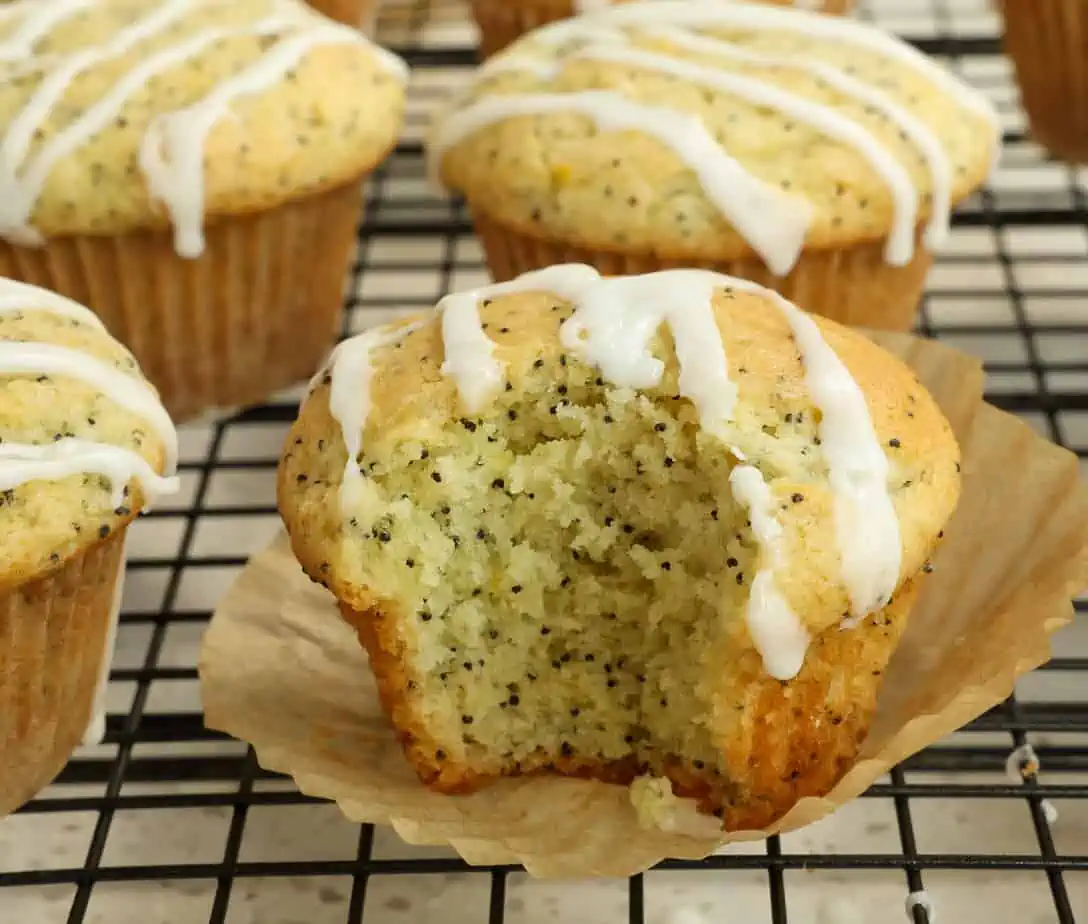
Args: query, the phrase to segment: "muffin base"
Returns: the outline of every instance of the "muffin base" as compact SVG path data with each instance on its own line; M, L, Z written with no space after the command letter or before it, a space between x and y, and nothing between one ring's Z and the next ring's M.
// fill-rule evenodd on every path
M55 778L86 734L97 694L114 598L114 586L124 559L124 528L69 559L59 570L47 576L0 591L0 818L18 808Z
M573 0L472 0L473 13L480 32L479 52L481 57L486 58L498 52L529 31L552 22L572 17L575 13ZM827 13L842 14L849 12L854 4L854 0L823 0L823 11ZM767 0L782 5L792 5L791 0ZM314 3L320 8L321 0Z
M373 26L378 0L307 0L308 4L324 15L338 22L370 32Z
M1032 136L1054 156L1071 163L1088 163L1088 5L1068 0L1001 0L1000 5L1005 21L1004 48L1013 61Z
M159 389L165 408L177 422L209 409L250 405L314 373L337 334L345 273L356 245L356 231L362 200L359 183L353 183L260 213L217 220L205 227L206 253L194 261L176 255L172 233L166 230L114 236L77 236L52 239L39 249L0 243L0 274L55 291L93 308L113 334L132 351L147 378Z
M799 676L784 684L749 663L733 662L729 684L737 696L729 701L734 724L717 732L726 767L740 768L729 778L696 771L680 756L666 757L663 770L678 797L696 799L702 812L717 817L725 831L760 830L780 820L801 798L826 796L855 762L866 737L886 668L904 631L918 594L919 575L900 586L892 604L869 617L852 633L829 629L814 640ZM644 771L635 757L606 761L538 754L495 773L445 759L437 763L435 756L442 746L428 734L426 717L418 714L409 700L409 681L402 663L397 625L399 614L377 607L361 611L339 600L340 615L353 628L370 661L382 706L394 727L405 754L423 784L444 794L471 794L504 777L556 775L629 785Z
M843 324L898 331L910 330L914 324L933 257L922 245L919 236L913 261L902 267L889 266L884 257L884 242L868 242L836 250L804 252L788 276L777 277L757 258L711 262L698 262L665 259L651 254L624 254L593 250L540 239L510 229L478 213L472 218L494 281L506 281L528 271L562 263L586 263L605 275L643 274L671 268L704 268L752 281L775 290L800 307Z

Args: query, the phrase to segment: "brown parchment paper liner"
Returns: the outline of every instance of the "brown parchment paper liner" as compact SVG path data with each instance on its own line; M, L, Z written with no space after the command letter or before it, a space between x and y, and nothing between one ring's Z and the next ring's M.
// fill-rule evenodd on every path
M916 235L915 255L905 266L891 266L885 258L885 241L862 242L852 246L820 251L803 251L788 276L777 278L759 258L717 261L702 267L752 281L776 290L805 309L848 325L903 332L913 327L934 255L924 246L921 227ZM525 272L563 263L584 263L592 266L605 275L633 275L691 266L691 261L667 259L650 254L627 254L589 249L534 237L504 226L475 209L472 217L491 277L498 282L512 279Z
M337 332L345 276L354 250L362 197L358 181L336 189L250 215L215 218L205 227L205 253L195 261L177 256L171 230L104 236L83 235L50 239L40 248L22 247L0 240L0 275L50 289L93 308L113 335L132 351L147 378L158 388L163 404L176 422L189 419L208 409L248 405L313 374L327 354Z
M1028 118L1031 135L1053 155L1072 163L1088 163L1088 6L1081 0L999 0L998 4L1004 19L1004 49L1013 61L1022 101Z
M406 762L381 709L365 655L351 629L339 619L332 597L302 574L283 537L253 559L216 614L205 639L200 668L207 724L252 743L263 766L293 776L301 791L334 800L353 821L389 824L409 843L452 845L470 864L521 862L536 877L571 877L632 875L667 857L702 858L727 840L752 840L814 822L864 791L893 765L949 733L1007 697L1016 677L1049 659L1048 635L1071 618L1070 596L1088 577L1088 488L1079 482L1076 458L1037 436L1027 425L980 402L981 376L978 363L946 347L902 335L878 337L913 366L955 426L964 449L965 493L885 681L871 730L859 759L827 797L803 799L771 829L713 837L641 829L626 788L591 782L542 778L504 781L471 796L442 796L424 788Z
M0 818L19 807L54 779L87 733L98 693L103 662L109 655L106 643L115 601L115 585L123 567L125 529L118 529L108 538L78 553L47 577L0 589Z
M496 53L527 32L551 22L572 17L575 13L575 0L472 0L472 9L480 34L480 57L485 58ZM826 13L845 14L852 9L855 0L824 0L819 9ZM772 3L777 2L782 5L792 5L792 0L766 0ZM310 0L320 9L323 2L328 3L336 0Z

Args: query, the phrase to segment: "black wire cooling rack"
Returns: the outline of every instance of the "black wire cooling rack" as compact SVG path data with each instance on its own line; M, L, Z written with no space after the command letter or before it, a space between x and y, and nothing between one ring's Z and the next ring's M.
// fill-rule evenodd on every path
M965 924L1088 924L1088 604L1078 601L1078 623L1059 637L1056 660L1021 682L1016 696L947 740L908 761L833 818L800 832L723 851L704 862L671 862L629 881L540 883L515 868L470 868L447 850L407 846L387 829L349 824L334 807L300 795L290 781L262 771L245 746L203 729L195 671L199 638L214 605L246 560L277 530L272 488L276 457L296 404L296 392L222 422L183 429L182 496L134 527L123 615L109 693L106 743L80 752L43 796L0 825L0 924L484 924L664 924L683 906L714 924L878 924L903 920ZM1002 112L1008 149L999 176L957 217L953 241L933 271L920 329L986 360L990 402L1023 415L1049 437L1088 458L1088 173L1049 162L1026 137L1008 64L1000 54L997 20L987 0L869 0L860 12L942 58L991 95ZM462 210L431 196L424 179L419 131L435 103L466 76L473 62L473 31L456 0L391 0L380 20L380 37L415 66L405 141L366 190L368 208L346 304L345 334L433 302L448 290L485 281L480 254ZM1030 742L1040 759L1039 775L1006 775L1009 753ZM907 895L924 891L933 909L906 909Z

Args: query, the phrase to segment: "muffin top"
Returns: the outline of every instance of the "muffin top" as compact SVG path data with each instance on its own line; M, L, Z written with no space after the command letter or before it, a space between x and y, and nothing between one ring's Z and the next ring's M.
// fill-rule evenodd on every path
M533 565L535 541L563 529L580 568L627 543L614 568L648 564L667 569L670 547L694 540L719 575L729 566L745 572L721 593L744 594L754 641L774 676L793 676L812 634L881 609L924 566L959 497L959 451L948 422L908 368L858 333L808 315L766 288L707 271L675 270L642 276L603 278L587 266L566 265L528 274L514 281L447 297L434 313L366 333L340 346L315 382L288 440L279 475L279 503L297 555L309 573L360 612L390 599L398 609L412 606L410 585L436 618L463 593L454 574L471 571L484 593L517 577L519 569L559 582L561 571ZM539 505L538 534L513 537L504 506ZM469 555L508 540L510 558L493 576ZM656 512L666 491L687 484L688 498ZM693 525L684 520L702 504L714 511ZM610 565L600 564L594 578L607 582ZM646 519L635 531L624 524Z
M107 333L98 318L85 307L46 290L0 278L0 590L37 578L61 566L67 558L110 536L160 495L176 490L177 434L153 387L144 379L133 357Z
M64 234L115 234L174 225L177 253L190 258L202 253L204 217L261 210L351 181L376 164L394 143L399 130L406 73L403 63L352 29L333 23L297 0L23 0L0 8L0 235L21 245Z
M915 50L877 29L837 17L752 3L681 0L617 5L532 32L481 67L469 90L433 129L430 150L432 172L487 217L521 233L607 252L648 253L674 260L725 260L757 256L780 276L792 269L802 247L827 249L886 239L886 259L895 266L911 261L921 226L926 246L937 247L948 233L950 206L983 183L999 149L996 115L985 98Z

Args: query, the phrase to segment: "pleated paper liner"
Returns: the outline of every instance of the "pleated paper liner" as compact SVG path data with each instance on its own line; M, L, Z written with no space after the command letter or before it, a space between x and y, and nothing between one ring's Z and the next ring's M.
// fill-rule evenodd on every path
M200 665L207 724L251 743L263 767L293 776L302 792L334 800L351 820L389 824L409 843L451 845L470 863L522 863L532 875L557 878L634 874L667 857L702 858L728 840L752 840L812 823L862 792L894 765L998 704L1011 692L1015 678L1049 659L1049 635L1071 619L1070 597L1088 578L1088 488L1080 482L1076 457L1042 439L1018 419L980 403L981 377L978 363L944 346L900 335L878 338L912 365L954 425L964 449L965 493L883 685L874 721L858 761L825 798L805 798L769 830L708 834L705 817L696 819L689 803L656 829L641 826L626 788L593 782L547 778L507 780L470 796L444 796L425 789L409 766L381 709L365 655L351 629L341 621L331 596L304 576L283 537L253 559L217 612L206 636Z
M498 52L526 33L551 22L575 16L576 0L472 0L472 9L480 34L480 56L486 58ZM805 8L814 6L827 13L844 14L852 9L855 0L823 0L821 4L810 5ZM791 0L765 0L780 5L792 5ZM336 0L311 0L320 10L322 3L336 2Z
M53 780L85 736L95 706L113 611L115 584L123 562L125 529L75 555L50 576L0 590L0 818L16 809Z
M892 266L885 260L885 241L866 242L824 251L803 251L793 269L783 278L775 277L759 258L717 261L701 267L758 283L775 290L807 310L844 324L893 331L907 331L914 325L933 258L922 242L922 229L918 230L914 257L904 266ZM605 275L634 275L690 266L690 262L667 259L650 254L627 254L583 248L539 238L508 228L476 210L472 218L492 278L498 281L510 280L525 272L563 263L584 263L592 266Z
M1004 17L1004 47L1014 64L1022 101L1027 114L1031 135L1053 155L1072 163L1088 163L1088 5L1082 0L1001 0L998 4Z
M0 240L0 275L48 288L93 308L114 336L131 350L175 421L188 420L210 409L250 405L313 374L334 341L338 326L345 275L355 248L362 197L358 182L251 215L223 218L207 223L205 255L192 261L176 255L172 231L162 230L111 236L76 236L51 239L42 248L20 247Z

